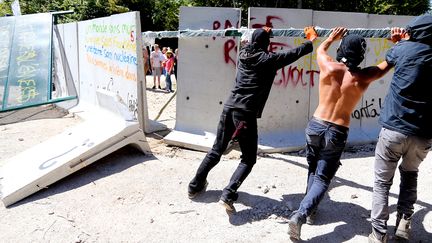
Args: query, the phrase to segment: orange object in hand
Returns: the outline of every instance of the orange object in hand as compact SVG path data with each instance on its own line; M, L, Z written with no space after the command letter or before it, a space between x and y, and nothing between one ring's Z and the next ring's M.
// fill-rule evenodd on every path
M272 28L267 26L265 26L261 28L268 33L271 33L272 32Z
M307 39L312 41L313 40L318 37L318 35L316 31L313 26L307 26L309 27L305 27L304 30L305 34Z

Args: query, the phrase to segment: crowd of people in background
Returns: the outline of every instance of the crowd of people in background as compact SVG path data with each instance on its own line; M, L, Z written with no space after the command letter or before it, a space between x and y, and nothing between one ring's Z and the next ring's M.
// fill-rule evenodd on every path
M143 47L144 71L145 75L153 75L153 85L152 89L157 89L164 90L168 92L174 92L172 88L172 82L171 75L175 75L174 76L177 81L177 71L178 49L173 50L169 47L164 47L160 48L158 44L153 45L155 46L149 47ZM165 78L165 87L162 89L160 80L162 74Z

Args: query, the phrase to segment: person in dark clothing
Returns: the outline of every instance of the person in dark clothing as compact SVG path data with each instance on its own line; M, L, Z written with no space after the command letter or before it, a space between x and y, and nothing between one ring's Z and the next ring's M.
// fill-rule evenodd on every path
M256 161L257 147L258 143L257 118L261 117L264 107L269 95L277 70L296 61L303 56L313 51L312 41L316 39L316 32L307 35L307 41L298 47L281 53L276 53L268 52L268 47L270 43L271 32L271 28L265 27L262 29L256 29L252 35L251 42L242 48L239 53L235 86L232 90L224 106L220 119L217 131L217 136L214 144L201 163L194 177L189 184L188 189L188 195L190 199L195 198L198 193L205 191L207 184L206 178L211 169L219 162L222 155L225 151L230 141L238 141L242 155L241 160L237 168L233 174L228 184L224 189L219 202L226 208L227 212L234 212L235 210L233 203L238 197L237 190L251 171Z
M417 180L419 164L424 160L432 146L432 97L429 92L432 88L431 76L432 64L432 16L429 14L416 17L403 29L399 28L400 33L399 42L386 53L386 62L395 68L394 74L380 114L379 122L382 126L375 152L375 174L371 215L372 232L369 236L369 242L387 242L387 222L389 218L389 211L388 202L389 192L398 163L401 158L399 168L401 181L397 207L396 229L395 237L409 240L412 216L414 212L413 206L417 199Z

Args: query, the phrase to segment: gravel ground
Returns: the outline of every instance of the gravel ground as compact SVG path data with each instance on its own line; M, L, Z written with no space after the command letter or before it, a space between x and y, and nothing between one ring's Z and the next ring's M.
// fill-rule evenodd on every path
M192 201L187 198L187 184L194 174L205 153L167 146L160 139L170 131L147 135L153 154L144 155L129 147L123 148L68 177L7 208L0 207L0 242L291 242L287 233L287 219L292 210L297 208L303 196L306 181L307 165L303 152L266 154L259 155L256 166L239 190L239 199L235 206L238 212L229 216L217 202L223 188L227 183L240 158L239 152L234 151L223 157L219 165L210 172L208 191ZM320 205L315 225L304 225L302 229L302 240L312 242L366 242L370 229L370 214L373 179L374 145L348 147L342 157L342 164L327 194ZM72 115L67 115L62 111L47 105L39 116L29 116L37 110L27 110L27 115L8 114L7 118L0 115L0 166L10 157L45 140L71 126L78 124L80 120ZM413 222L412 242L432 242L432 192L429 187L432 183L432 172L431 153L420 167L418 201L415 207L416 211ZM172 94L148 89L149 116L152 120ZM390 230L394 228L399 176L397 172L390 196L391 214L389 222ZM175 122L175 98L163 112L159 121L172 128Z

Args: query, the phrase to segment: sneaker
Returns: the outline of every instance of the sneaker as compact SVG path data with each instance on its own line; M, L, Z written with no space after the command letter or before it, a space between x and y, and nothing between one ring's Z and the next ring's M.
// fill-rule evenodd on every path
M316 219L317 214L317 210L315 209L316 210L312 211L311 215L307 216L306 220L306 224L311 225L313 225Z
M403 214L398 213L397 215L396 224L396 230L395 234L396 238L406 240L408 241L409 239L411 227L411 217L409 217Z
M189 189L188 193L188 197L189 199L193 199L200 194L206 191L206 189L208 185L208 181L206 179L204 187L199 191L195 192L190 191Z
M152 89L155 89L156 87L157 86L153 86Z
M223 206L226 209L227 213L235 213L236 211L235 207L233 205L233 201L231 200L227 200L222 198L219 200L219 204Z
M306 222L306 218L299 213L298 211L295 211L290 215L288 225L289 225L288 234L289 234L291 238L293 238L297 240L300 240L301 234L301 229L302 225Z
M374 228L372 226L372 233L369 235L368 240L369 243L387 243L388 237L388 235L386 234L381 233Z

